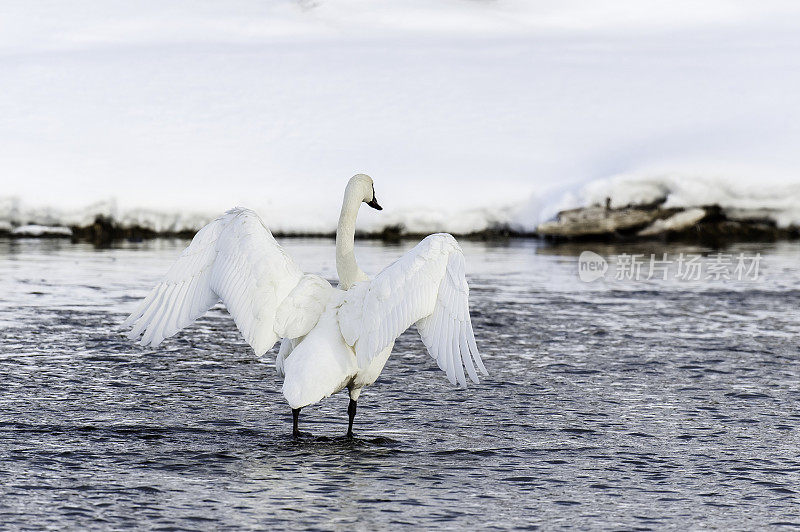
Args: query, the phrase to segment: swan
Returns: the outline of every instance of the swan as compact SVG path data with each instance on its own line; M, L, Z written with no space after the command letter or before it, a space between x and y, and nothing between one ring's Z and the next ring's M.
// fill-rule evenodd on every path
M453 235L442 233L429 235L399 259L371 279L358 267L354 253L355 222L361 203L382 211L376 199L372 177L358 173L347 182L336 234L336 267L340 282L336 288L320 276L302 272L253 210L236 207L202 228L164 276L123 324L132 327L128 337L144 346L154 346L186 327L222 300L249 345L260 358L281 339L275 370L283 380L282 392L293 412L293 437L299 436L299 410L347 387L349 393L347 438L352 438L356 406L362 389L376 381L389 357L397 337L414 323L426 348L452 383L466 387L465 372L476 385L479 381L477 370L488 376L476 346L468 306L468 287L465 277L465 257Z

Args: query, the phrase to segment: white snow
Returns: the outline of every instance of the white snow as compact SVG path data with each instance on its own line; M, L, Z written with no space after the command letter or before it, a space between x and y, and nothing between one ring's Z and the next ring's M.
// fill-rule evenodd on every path
M748 215L752 208L764 209L782 224L797 223L797 185L800 181L800 108L796 103L800 88L800 4L776 0L758 2L661 0L602 3L586 1L462 0L373 2L367 0L101 1L43 3L7 0L0 13L0 223L70 225L103 214L148 227L175 230L195 228L237 204L254 208L279 232L330 232L334 229L344 182L355 172L372 174L383 212L362 211L358 225L367 231L401 223L410 230L467 232L506 222L530 230L561 207L610 198L617 203L663 195L674 205L695 206L714 200Z
M48 235L71 236L72 232L70 228L66 227L54 226L30 225L15 227L10 233L17 236L39 236Z
M637 233L641 236L657 235L667 231L675 231L689 228L706 216L706 210L699 208L691 208L687 210L678 212L665 219L659 219L655 221L649 226Z

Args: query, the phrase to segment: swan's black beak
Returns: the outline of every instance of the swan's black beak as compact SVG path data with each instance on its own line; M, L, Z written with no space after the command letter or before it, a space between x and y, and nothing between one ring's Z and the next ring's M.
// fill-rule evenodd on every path
M377 210L382 210L382 208L378 203L375 196L374 187L373 188L373 199L365 204Z

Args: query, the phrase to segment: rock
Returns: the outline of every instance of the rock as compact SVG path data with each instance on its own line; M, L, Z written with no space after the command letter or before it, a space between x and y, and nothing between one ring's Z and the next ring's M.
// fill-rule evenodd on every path
M91 242L97 246L106 246L110 244L117 235L118 229L111 218L103 215L97 215L93 224L83 227L76 226L72 228L74 240L86 240Z
M550 238L573 239L609 237L634 234L639 230L650 225L655 221L671 215L676 211L648 206L642 207L630 206L617 209L598 206L592 206L584 208L559 212L556 220L540 224L536 230L539 235Z
M680 232L674 233L669 236L669 240L683 240L696 241L713 246L718 246L733 242L747 241L754 242L772 242L783 239L797 239L797 228L792 227L786 228L777 227L774 223L766 223L759 221L747 222L723 219L715 219L713 220L704 220L692 227Z
M593 206L560 212L556 220L542 224L538 228L539 235L552 240L617 240L621 241L659 239L677 241L698 242L713 246L739 241L771 241L800 238L800 229L796 227L780 227L766 216L766 212L741 210L729 212L717 205L710 205L685 209L681 208L664 208L660 205L628 206L612 210L607 203L605 207Z

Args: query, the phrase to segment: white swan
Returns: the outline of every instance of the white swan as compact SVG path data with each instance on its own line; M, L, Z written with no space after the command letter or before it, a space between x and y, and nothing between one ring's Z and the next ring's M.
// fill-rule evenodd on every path
M301 272L254 211L235 208L201 229L165 276L124 323L133 326L128 338L141 338L140 344L155 346L188 325L222 300L250 346L261 356L282 338L275 368L284 379L282 391L293 411L293 433L297 437L299 410L347 387L350 393L348 434L351 438L357 400L363 387L372 384L379 376L398 336L415 323L424 345L451 382L466 386L465 371L478 384L476 368L487 375L476 346L468 308L468 289L463 252L451 234L432 234L371 280L358 266L353 253L356 215L362 202L380 211L371 177L360 173L350 179L346 188L336 236L336 267L340 279L338 289L319 276Z

